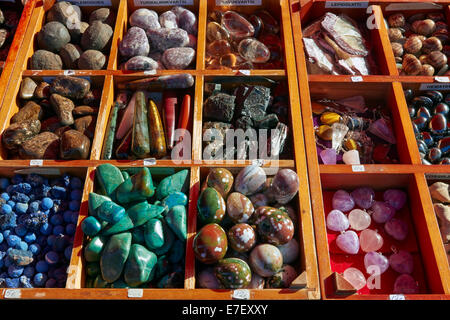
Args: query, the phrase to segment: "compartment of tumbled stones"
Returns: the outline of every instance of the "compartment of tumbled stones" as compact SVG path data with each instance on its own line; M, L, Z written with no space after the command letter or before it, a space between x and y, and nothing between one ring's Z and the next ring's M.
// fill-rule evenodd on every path
M274 80L267 78L256 78L234 77L232 78L214 79L212 83L206 79L203 107L203 160L245 160L264 159L268 160L285 159L292 159L293 155L290 127L290 115L289 91L286 80Z
M65 76L56 77L23 77L15 105L11 106L2 136L2 159L55 159L74 160L89 159L91 147L95 132L104 77L92 77L84 78Z
M20 20L21 13L24 7L13 4L2 2L0 5L0 68L3 69L5 61L7 58L9 51L11 45L17 28Z

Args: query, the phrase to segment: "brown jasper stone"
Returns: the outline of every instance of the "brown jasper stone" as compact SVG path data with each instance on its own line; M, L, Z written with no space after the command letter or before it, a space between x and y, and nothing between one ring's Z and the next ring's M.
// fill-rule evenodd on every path
M87 93L83 100L83 104L93 107L99 106L97 105L99 104L101 97L101 90L97 89L93 89Z
M61 137L65 131L72 130L72 127L68 126L61 126L59 127L54 130L54 134L55 134L59 137Z
M41 120L43 116L43 111L40 105L32 101L28 101L11 119L11 123L24 122L22 121L33 120Z
M60 146L60 156L62 159L69 160L88 159L89 155L91 140L83 134L76 130L68 130L62 134Z
M22 99L31 99L33 96L33 94L37 85L35 81L32 79L28 77L27 77L22 80L20 89L19 96Z
M41 124L39 120L30 120L17 123L13 123L3 132L2 137L2 141L4 145L7 149L12 150L16 149L24 142L39 133L41 128Z
M36 99L42 100L43 99L49 99L50 95L50 84L46 82L42 81L44 82L40 82L35 89L33 97Z
M59 150L59 145L60 141L58 136L51 132L43 132L26 141L22 144L19 150L19 154L22 159L57 159Z
M76 106L72 112L74 116L79 116L94 115L98 114L99 108L97 108L89 106Z
M47 131L54 132L57 128L61 127L61 125L58 117L55 116L42 121L41 126L41 131Z
M76 119L74 125L76 130L82 133L87 136L87 137L92 139L94 137L96 122L97 117L89 115Z
M58 94L52 94L50 98L50 101L62 125L71 125L74 123L74 119L72 114L72 110L73 110L75 106L73 102L69 99L62 96Z
M52 81L50 91L52 93L56 93L68 98L75 99L83 99L90 90L90 82L86 79L68 76L58 76Z

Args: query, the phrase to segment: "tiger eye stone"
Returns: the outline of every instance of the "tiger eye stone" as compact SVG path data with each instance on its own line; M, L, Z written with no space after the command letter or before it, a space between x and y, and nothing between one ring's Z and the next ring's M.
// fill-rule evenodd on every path
M333 112L326 112L322 114L320 118L321 123L325 125L332 125L333 123L341 121L342 117L338 114Z
M327 125L322 125L316 130L316 134L322 139L327 141L331 141L332 139L332 137L333 131L331 127Z
M196 258L201 262L207 264L211 264L215 263L220 260L224 257L227 251L228 245L227 237L225 232L222 227L217 224L213 223L214 224L208 224L201 228L200 230L194 238L193 243L193 250Z

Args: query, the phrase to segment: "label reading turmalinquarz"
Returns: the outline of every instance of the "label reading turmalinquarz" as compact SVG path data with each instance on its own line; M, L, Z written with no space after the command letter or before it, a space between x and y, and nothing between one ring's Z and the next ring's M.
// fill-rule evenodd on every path
M134 5L137 6L173 6L171 5L182 6L193 5L193 0L134 0Z
M450 90L450 83L424 83L420 85L420 90L426 91L431 90Z
M326 1L325 4L325 8L367 8L369 3L370 2L363 2L343 1Z
M229 5L236 6L255 5L261 5L263 1L259 0L215 0L216 6L231 6Z
M69 2L75 5L80 6L111 6L111 0L66 0ZM57 0L60 1L64 1L62 0Z

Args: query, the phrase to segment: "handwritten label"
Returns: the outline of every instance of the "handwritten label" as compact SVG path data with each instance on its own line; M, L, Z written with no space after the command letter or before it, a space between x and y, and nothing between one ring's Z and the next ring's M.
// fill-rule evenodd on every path
M405 296L402 294L390 294L389 296L389 300L405 300Z
M231 5L236 6L255 5L261 5L262 0L216 0L216 5L219 6L227 6Z
M193 0L134 0L134 5L137 6L169 6L176 5L180 6L193 5Z
M351 79L352 82L363 82L363 80L362 76L352 76Z
M437 82L441 82L442 84L442 82L446 83L450 82L450 78L448 77L436 76L435 78L434 76L434 80Z
M73 70L64 70L64 75L68 76L76 74L75 73L75 71Z
M131 288L133 289L128 289L127 294L129 299L130 298L142 298L143 296L143 289L139 289Z
M365 169L364 165L352 165L352 171L355 172L364 172L365 170Z
M232 296L233 299L245 300L249 300L250 298L250 291L247 289L238 289L233 291Z
M450 90L450 83L445 84L425 83L420 85L420 90L424 91L433 90Z
M370 2L357 2L337 1L326 1L325 4L325 8L367 8L369 3Z
M33 159L31 160L30 161L29 167L30 166L42 166L43 164L43 160L41 159Z
M143 160L143 165L146 166L152 166L156 164L156 159L154 158L147 158Z
M238 74L249 75L251 74L251 71L249 70L240 70L239 69Z
M426 174L426 178L428 179L445 180L450 180L450 174L442 173L435 173L431 174Z
M76 5L81 6L111 6L111 0L66 0L69 2ZM58 1L62 1L64 0L60 0Z
M6 289L4 294L4 298L7 299L17 299L21 298L21 290L19 289Z
M155 70L146 70L142 73L144 73L144 75L154 75L158 72Z

